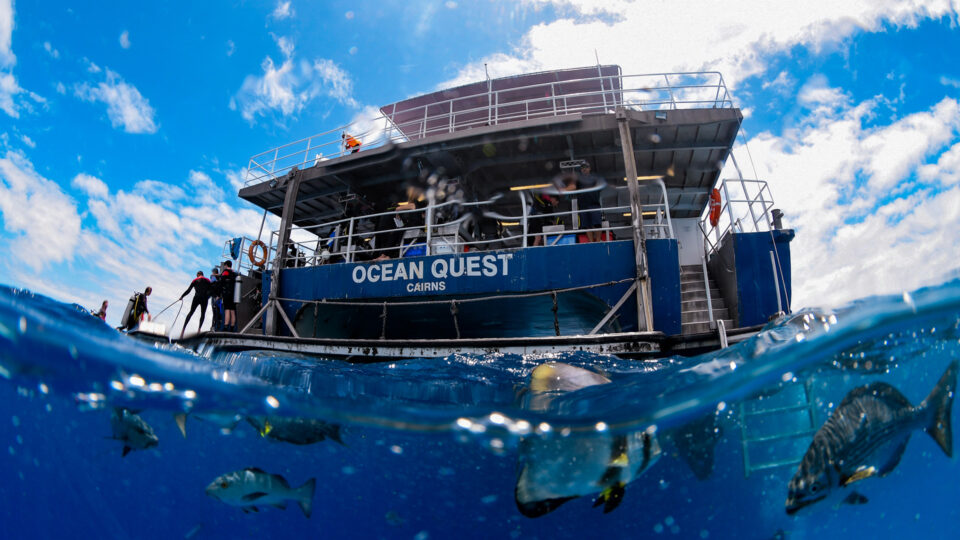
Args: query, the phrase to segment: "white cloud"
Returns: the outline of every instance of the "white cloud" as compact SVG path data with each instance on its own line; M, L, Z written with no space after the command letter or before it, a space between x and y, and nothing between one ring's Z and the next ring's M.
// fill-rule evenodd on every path
M16 62L16 58L12 51L12 34L14 26L14 12L12 0L0 0L0 67L12 67Z
M107 105L107 113L112 125L116 127L122 127L126 133L154 133L158 130L154 120L155 112L148 100L142 96L137 88L127 83L116 73L107 68L106 73L106 80L94 86L88 83L79 84L75 86L75 95L81 99L93 102L101 102Z
M84 173L80 173L74 177L71 183L72 186L79 189L92 198L104 199L109 195L109 190L106 184L98 178Z
M785 226L798 230L791 247L793 275L793 308L829 304L834 305L867 295L893 293L922 286L943 275L944 269L957 268L953 246L960 245L960 189L957 180L960 157L960 102L946 98L928 110L907 115L885 125L876 125L876 111L882 100L870 100L854 105L844 98L836 108L822 109L781 135L762 133L749 140L751 155L759 168L758 177L769 181L776 202L785 213ZM820 86L817 94L835 104L836 91Z
M592 65L596 63L595 49L601 62L621 64L626 74L709 70L722 72L728 85L734 87L743 78L763 72L767 66L766 58L802 44L815 51L832 47L858 32L879 32L888 26L913 28L922 21L955 14L956 7L947 2L927 2L920 0L885 2L816 0L808 2L754 0L731 3L721 3L705 0L685 2L681 10L672 2L609 2L605 0L529 0L514 8L518 11L550 5L556 6L562 18L532 26L510 51L501 51L459 67L455 78L438 86L447 87L485 79L483 65L487 64L492 78L541 70Z
M274 10L270 16L277 20L282 20L293 16L294 12L291 6L291 1L289 0L285 1L281 0L277 4Z
M119 37L119 42L120 46L124 49L130 49L131 43L129 37L129 32L126 30L124 30Z
M24 144L29 147L32 148L36 148L36 143L29 136L25 135L21 135L20 137Z
M234 54L235 50L236 49L235 44L232 40L228 40L226 44L227 50L226 48L226 53L228 57L232 56Z
M960 88L960 80L944 76L941 76L939 80L941 85L948 86L955 88Z
M256 117L277 114L286 117L299 113L305 106L317 97L325 95L351 107L358 107L357 103L351 95L353 88L353 83L348 73L331 60L320 58L310 62L305 60L295 61L294 56L294 45L288 38L273 36L284 57L283 63L278 67L272 58L266 56L261 65L263 76L248 75L230 105L233 110L239 109L243 118L250 122L255 121Z
M45 50L52 58L57 59L59 58L59 51L52 47L51 42L47 41L43 43L43 45Z
M0 269L5 281L65 300L96 307L104 297L111 301L110 322L117 323L127 296L149 284L155 288L150 301L154 312L179 297L198 269L206 272L219 261L221 247L226 239L241 235L256 237L263 216L260 212L205 198L204 193L220 189L230 178L214 178L199 170L190 171L183 181L171 183L143 179L130 190L111 191L105 181L85 173L77 174L70 183L81 199L82 216L78 214L78 206L57 184L38 175L26 157L18 153L8 153L0 162L0 216L6 232L0 245ZM267 230L278 228L278 220L272 215L266 224ZM166 323L172 322L175 309L165 315ZM69 271L60 265L52 267L50 262L62 262Z
M62 95L66 95L66 89L65 85L61 82L57 82L55 89L56 89L56 92Z
M47 264L71 259L78 242L80 230L80 219L74 201L61 190L57 184L39 175L24 155L10 150L0 161L0 210L5 230L14 235L9 247L19 260L34 270L42 269Z

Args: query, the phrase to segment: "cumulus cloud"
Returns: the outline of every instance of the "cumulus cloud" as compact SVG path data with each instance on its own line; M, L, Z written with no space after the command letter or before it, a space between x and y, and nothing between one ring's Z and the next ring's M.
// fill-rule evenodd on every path
M16 62L16 58L11 49L12 39L12 34L14 26L14 12L12 0L0 0L0 68L7 67L12 67Z
M119 42L120 46L124 49L129 49L131 45L128 31L124 30L119 37Z
M42 269L48 264L71 259L78 242L80 230L80 219L75 202L59 188L57 184L43 177L35 171L32 165L22 153L8 151L0 161L0 210L5 231L14 235L9 249L22 262L34 270Z
M135 290L142 290L147 284L154 287L151 305L164 305L176 299L199 269L206 272L219 261L220 249L226 239L238 236L257 237L263 214L204 196L219 191L231 180L224 176L216 177L199 170L191 170L183 178L170 182L142 179L131 189L111 190L104 180L86 173L78 173L70 182L81 202L76 202L55 183L40 176L22 153L10 152L0 160L0 218L5 230L0 245L0 273L3 279L61 299L93 306L108 297L116 310L110 314L110 321L118 321L125 299ZM279 220L271 216L266 225L268 230L279 227ZM71 269L66 273L50 264L62 262Z
M84 173L80 173L74 177L71 183L74 187L79 189L90 197L98 199L104 199L109 195L109 190L106 184L98 178Z
M262 76L248 75L230 105L232 109L239 110L244 119L252 123L259 117L274 114L284 117L288 117L298 113L310 102L321 96L326 96L350 107L357 107L359 103L352 97L353 83L350 75L331 60L319 58L312 61L296 60L294 44L288 37L273 36L285 59L279 66L268 55L261 64Z
M138 89L124 81L117 73L107 69L105 73L107 78L94 86L89 83L78 84L74 88L75 95L80 99L91 102L100 102L107 105L107 113L113 127L122 127L126 133L154 133L158 130L154 119L155 113L148 100L142 96ZM90 69L97 68L93 73L99 73L100 69L94 64L90 62Z
M836 304L873 294L895 293L925 285L957 265L952 247L960 243L960 185L956 185L960 160L960 102L946 98L929 109L900 117L885 125L876 125L876 112L883 105L878 98L855 103L816 80L817 94L835 107L818 108L823 99L806 102L817 112L783 134L760 133L748 142L758 177L769 181L776 203L786 212L785 225L798 231L791 247L793 270L794 308L813 305ZM743 158L743 147L734 151ZM736 176L730 169L725 176Z
M834 2L827 0L804 2L749 0L732 4L698 0L684 3L683 10L670 2L639 2L595 0L525 0L516 10L553 6L560 15L556 20L535 25L527 31L511 50L498 52L457 68L457 75L439 86L446 87L484 80L484 63L492 78L534 71L596 64L595 49L602 63L618 63L628 73L648 73L713 70L722 72L729 85L736 87L740 80L763 72L767 67L766 59L800 45L816 50L832 47L859 32L876 32L888 26L915 27L922 21L956 14L950 3L915 0L900 2Z

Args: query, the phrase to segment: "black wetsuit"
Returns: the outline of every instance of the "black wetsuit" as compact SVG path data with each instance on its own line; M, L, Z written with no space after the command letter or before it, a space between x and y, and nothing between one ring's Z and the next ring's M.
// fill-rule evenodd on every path
M221 290L223 306L224 311L237 309L234 300L234 291L237 274L231 269L226 268L222 270L217 283L221 285Z
M185 329L194 312L199 306L200 310L200 320L198 328L202 329L205 317L206 308L212 289L212 283L206 277L200 276L193 280L187 290L180 297L181 300L194 289L194 295L189 313L187 315L183 327Z
M141 318L144 313L149 314L146 295L138 292L134 294L134 305L126 326L126 330L131 330L139 324Z

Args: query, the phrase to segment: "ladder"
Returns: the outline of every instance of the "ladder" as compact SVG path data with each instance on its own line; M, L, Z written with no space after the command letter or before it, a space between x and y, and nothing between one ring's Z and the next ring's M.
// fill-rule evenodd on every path
M775 393L763 395L741 402L739 414L745 477L749 477L751 473L799 464L817 428L811 383L808 381L788 383Z

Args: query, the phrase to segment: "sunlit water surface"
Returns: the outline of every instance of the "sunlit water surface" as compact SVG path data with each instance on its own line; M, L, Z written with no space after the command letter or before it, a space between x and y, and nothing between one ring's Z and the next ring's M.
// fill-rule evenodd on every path
M364 365L268 352L231 353L201 357L179 347L149 344L120 334L80 308L17 289L0 288L0 529L5 537L144 538L307 537L340 538L835 538L955 538L960 515L960 468L923 432L915 432L898 467L887 477L866 479L857 486L870 502L855 506L823 501L789 517L783 507L796 465L762 466L799 460L817 429L852 388L880 380L897 387L914 405L923 401L949 363L960 356L960 281L898 296L868 298L835 311L802 311L771 325L758 336L722 352L697 357L639 361L580 353L547 356L465 355ZM536 517L526 516L514 498L523 467L538 470L536 490L562 489L547 484L616 460L615 442L645 432L658 442L663 454L625 487L621 504L605 514L592 480L578 479L580 496ZM310 519L293 502L284 510L264 505L251 513L208 496L204 488L220 475L251 466L285 478L293 488L316 478ZM603 373L611 383L540 396L527 389L533 369L546 362L561 362ZM264 436L246 419L267 416L318 420L340 439L297 445ZM122 456L124 443L115 439L110 420L118 406L138 414L154 430L158 445ZM174 417L187 412L184 437Z

